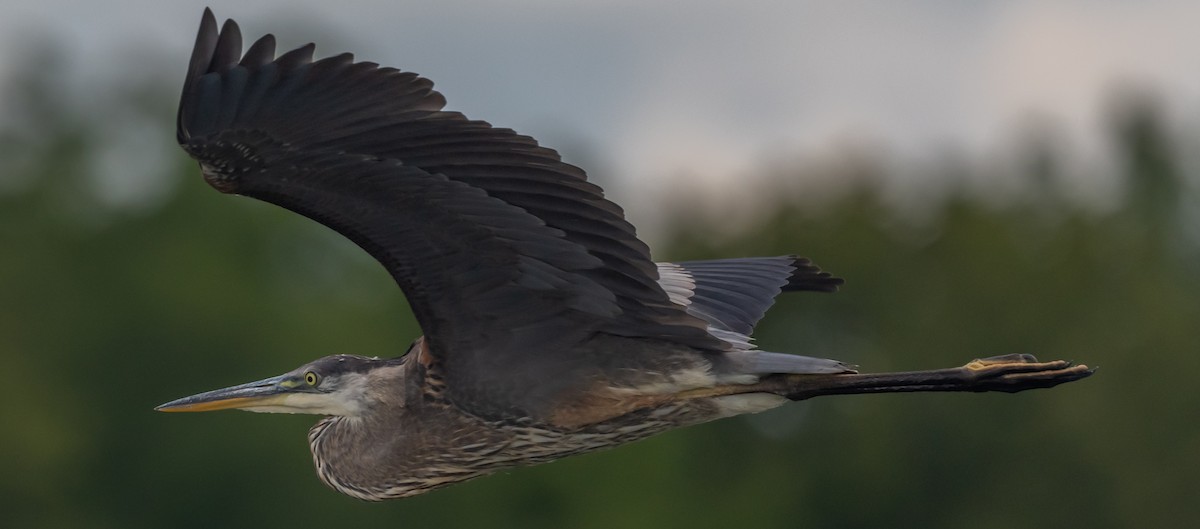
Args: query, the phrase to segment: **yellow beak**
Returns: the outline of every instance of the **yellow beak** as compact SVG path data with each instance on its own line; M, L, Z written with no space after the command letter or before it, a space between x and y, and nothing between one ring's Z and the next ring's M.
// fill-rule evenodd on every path
M160 405L154 410L166 412L197 412L269 406L278 403L293 387L286 382L286 377L282 375L257 381L189 396Z

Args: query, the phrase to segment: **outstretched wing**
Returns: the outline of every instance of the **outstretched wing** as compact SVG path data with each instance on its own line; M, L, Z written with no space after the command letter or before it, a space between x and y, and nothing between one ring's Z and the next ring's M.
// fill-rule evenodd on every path
M206 9L188 69L178 116L178 141L200 163L207 181L219 190L268 201L312 218L353 240L386 267L407 296L435 358L441 363L451 397L499 412L522 409L519 397L499 395L488 385L518 388L545 382L543 376L568 377L580 367L561 357L597 333L658 338L714 351L728 347L705 332L705 323L671 302L657 282L657 269L623 213L583 173L531 138L441 109L446 101L423 77L340 55L313 61L311 44L275 57L273 36L262 37L242 55L240 28L230 20L218 31L214 16ZM546 357L554 355L555 372L546 372Z

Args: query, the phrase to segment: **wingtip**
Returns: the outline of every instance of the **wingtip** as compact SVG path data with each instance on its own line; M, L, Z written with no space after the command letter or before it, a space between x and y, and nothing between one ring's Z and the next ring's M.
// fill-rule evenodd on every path
M232 19L226 19L221 28L216 44L213 48L210 63L205 69L206 72L216 72L225 73L237 63L241 55L242 37L239 25Z
M791 265L794 269L787 283L783 287L784 291L800 290L831 293L839 291L839 287L845 284L845 280L828 272L822 271L820 267L807 258L792 254L783 257L792 259Z
M254 42L246 52L239 64L244 67L253 68L261 67L274 60L276 45L276 40L273 34L267 33Z
M212 55L217 46L219 34L216 18L211 9L206 7L203 14L194 45L188 71L189 80L194 79L202 69L207 68L212 59Z
M240 36L240 27L235 20L231 19L226 19L221 28L221 33L224 34L228 32L237 32Z

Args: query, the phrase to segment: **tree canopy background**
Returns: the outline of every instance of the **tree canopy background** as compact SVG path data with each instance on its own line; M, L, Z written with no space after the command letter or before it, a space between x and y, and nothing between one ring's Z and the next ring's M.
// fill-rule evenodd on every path
M838 358L872 371L949 367L983 356L1023 351L1101 366L1097 377L1054 389L1011 395L886 395L818 399L763 414L675 431L626 447L497 475L407 500L368 504L326 490L312 471L305 434L314 417L233 413L162 415L151 407L183 395L279 373L326 353L398 355L419 332L387 273L364 253L321 226L268 205L222 196L205 186L196 167L173 143L174 87L141 80L85 98L58 89L52 53L6 86L0 133L0 354L3 363L0 504L10 527L425 526L622 527L1168 527L1200 522L1195 496L1200 472L1200 394L1191 378L1199 371L1200 290L1195 181L1185 162L1197 138L1168 127L1153 97L1128 97L1113 104L1111 155L1121 163L1115 199L1099 205L1072 196L1053 137L1031 136L1027 149L999 162L946 159L921 168L854 152L840 162L774 167L754 213L733 218L706 197L680 197L668 205L656 258L685 259L800 253L848 281L835 295L797 294L782 297L756 333L762 348ZM901 171L944 172L943 184L909 191L903 206L881 190Z

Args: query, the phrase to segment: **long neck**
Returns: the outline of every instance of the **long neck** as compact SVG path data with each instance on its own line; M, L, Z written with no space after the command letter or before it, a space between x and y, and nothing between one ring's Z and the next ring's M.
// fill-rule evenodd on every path
M325 417L310 430L309 441L318 475L330 488L365 501L409 496L485 474L486 470L470 464L469 451L474 447L489 445L491 440L487 429L472 418L456 413L453 409L424 401L420 392L423 377L415 361L370 375L390 378L370 386L390 389L387 394L371 395L372 405L359 415L352 417Z
M402 433L381 431L377 422L361 417L326 417L317 423L309 432L309 441L317 474L324 483L341 493L365 500L376 500L392 497L389 490L402 483L392 483L404 475L405 460L409 458L410 444Z

